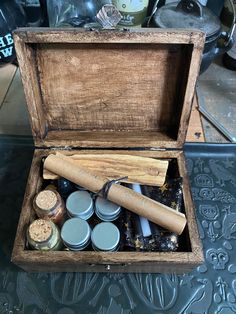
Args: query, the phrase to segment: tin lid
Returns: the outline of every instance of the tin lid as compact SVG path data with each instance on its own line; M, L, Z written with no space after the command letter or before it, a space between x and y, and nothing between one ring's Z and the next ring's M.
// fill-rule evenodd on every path
M198 1L192 0L181 0L183 1L170 3L163 6L157 10L154 16L154 22L158 27L165 28L175 28L194 29L198 29L202 31L206 34L206 38L219 35L221 28L221 24L219 18L210 10L206 7L201 5Z
M102 222L94 227L91 236L92 243L95 248L100 251L111 251L115 250L119 243L120 239L120 234L119 230L113 223L109 222Z
M104 220L105 221L111 221L117 218L121 210L121 208L119 205L112 202L99 196L100 197L97 197L95 204L96 209L96 213L100 219Z
M75 191L69 195L66 201L66 207L68 211L68 214L72 217L78 217L86 220L91 217L94 211L93 208L93 201L91 195L86 191Z
M82 247L88 242L90 238L91 230L88 223L84 220L79 218L72 218L68 220L67 220L62 227L61 232L61 237L66 246L74 248L78 248Z

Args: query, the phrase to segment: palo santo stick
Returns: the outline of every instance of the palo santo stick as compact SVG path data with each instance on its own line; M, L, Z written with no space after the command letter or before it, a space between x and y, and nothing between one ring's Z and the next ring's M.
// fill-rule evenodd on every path
M120 182L135 183L145 185L158 186L162 186L164 183L166 178L166 174L168 167L168 160L164 160L138 156L117 154L75 154L70 156L75 164L82 168L86 169L96 175L101 176L110 180L119 177L129 177ZM49 179L53 180L58 179L58 175L51 172L44 168L43 175L43 179Z
M137 214L144 217L153 222L169 230L178 234L181 234L186 224L186 220L185 215L174 210L149 198L121 185L113 184L109 190L108 195L109 200L123 207L128 209ZM50 171L75 183L91 191L96 193L102 189L107 180L75 165L70 157L57 153L56 155L52 154L47 157L44 163L44 167Z

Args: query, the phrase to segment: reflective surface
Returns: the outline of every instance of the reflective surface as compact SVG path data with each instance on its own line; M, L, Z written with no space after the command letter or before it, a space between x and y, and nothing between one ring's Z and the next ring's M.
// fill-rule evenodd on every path
M235 190L236 182L236 145L206 145L189 145L185 147L185 151L193 196L195 204L199 229L204 249L205 263L188 274L178 276L174 274L133 274L59 273L41 273L29 274L22 271L10 263L10 258L13 242L31 160L32 156L32 146L26 139L6 138L1 138L0 143L1 158L0 163L0 201L1 205L0 222L0 313L16 313L33 314L42 313L65 314L88 313L95 314L110 313L114 314L119 313L125 314L132 313L168 314L189 313L230 314L236 312L236 256L234 252L236 245L236 194Z
M75 0L51 0L47 2L47 7L49 22L50 27L82 27L88 23L92 23L96 22L96 15L101 8L104 4L111 3L111 0L79 0L81 1Z

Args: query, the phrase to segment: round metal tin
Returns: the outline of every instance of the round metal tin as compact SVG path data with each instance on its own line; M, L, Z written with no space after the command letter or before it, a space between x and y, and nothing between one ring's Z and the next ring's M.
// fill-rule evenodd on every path
M98 217L103 221L107 221L108 222L116 220L118 218L121 211L121 207L118 205L110 201L99 196L96 200L95 203L95 212Z
M108 222L102 222L94 227L91 236L92 245L95 251L116 251L118 248L119 243L120 239L120 232L118 228L112 223Z
M67 199L66 202L66 206L68 214L71 217L75 217L80 218L86 220L88 219L93 215L94 211L94 206L92 198L88 191L76 191L72 193L71 193Z
M71 218L65 222L61 230L61 237L65 245L66 246L71 250L82 250L88 246L90 242L91 230L89 224L84 220L80 218Z

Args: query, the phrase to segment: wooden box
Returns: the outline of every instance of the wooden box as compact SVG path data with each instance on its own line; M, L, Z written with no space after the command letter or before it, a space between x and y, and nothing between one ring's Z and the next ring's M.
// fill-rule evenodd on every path
M93 31L73 29L20 29L15 32L14 39L26 97L35 144L35 150L16 236L12 257L13 262L28 271L38 271L139 272L171 272L180 273L188 271L203 261L201 242L199 238L182 147L184 143L193 99L196 80L198 75L205 35L199 31L177 30L143 29L128 31ZM187 225L181 238L181 251L168 253L162 252L106 252L84 251L79 252L61 251L40 252L26 249L26 230L33 216L32 201L42 184L41 159L51 153L59 150L64 154L96 152L100 154L117 153L168 159L172 160L177 171L184 181L184 203Z

